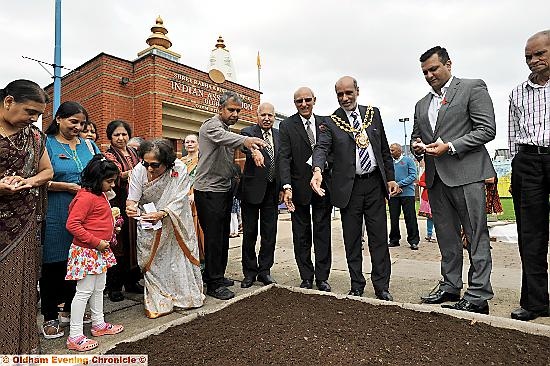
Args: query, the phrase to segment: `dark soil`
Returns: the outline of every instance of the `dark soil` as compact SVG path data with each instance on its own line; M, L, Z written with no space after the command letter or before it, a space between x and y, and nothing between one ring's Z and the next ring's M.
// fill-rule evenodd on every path
M494 327L482 323L459 319L436 313L422 313L403 309L396 306L376 306L347 299L341 300L328 296L301 294L278 288L274 288L266 292L239 301L219 312L201 317L189 323L171 328L160 334L136 342L120 344L109 353L128 354L149 354L149 365L213 365L217 366L258 365L426 365L550 365L550 338Z

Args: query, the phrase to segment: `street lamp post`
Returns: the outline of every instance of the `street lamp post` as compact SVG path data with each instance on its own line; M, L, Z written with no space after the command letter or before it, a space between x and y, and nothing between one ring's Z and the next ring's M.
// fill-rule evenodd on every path
M404 143L403 147L405 152L405 155L408 155L407 148L407 137L406 122L410 121L408 117L404 117L406 118L401 118L400 117L399 122L403 123L404 129Z

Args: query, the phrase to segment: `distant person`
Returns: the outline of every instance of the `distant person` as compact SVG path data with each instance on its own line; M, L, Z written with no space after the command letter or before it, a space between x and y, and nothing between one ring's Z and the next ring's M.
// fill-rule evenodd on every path
M335 156L331 180L328 187L333 205L340 208L345 249L351 284L349 295L362 297L366 283L363 271L363 265L361 234L361 224L365 219L372 268L371 278L376 298L387 301L394 301L389 289L391 270L391 263L387 240L386 198L396 195L399 190L394 178L394 167L379 109L371 106L358 105L359 88L356 79L345 75L335 83L336 96L340 106L330 118L325 119L318 142L313 153L313 176L310 185L316 193L322 196L327 192L320 186L323 180L322 169L330 152Z
M88 120L83 123L82 129L80 133L80 137L87 139L89 139L95 142L99 139L99 135L98 131L97 126L94 122Z
M111 248L112 241L114 234L115 220L109 201L109 195L113 194L113 189L119 174L119 169L113 162L105 158L101 153L94 156L82 172L81 188L76 195L69 206L69 213L66 225L67 230L74 236L69 251L65 280L77 280L76 293L71 303L70 333L66 343L68 350L85 351L92 350L98 346L98 342L87 338L83 331L83 322L86 306L89 302L92 315L92 325L91 332L93 336L114 335L123 331L124 327L119 324L113 324L105 322L103 308L103 293L106 282L107 269L116 265L116 260Z
M194 198L194 192L193 185L196 175L199 157L199 151L198 136L194 134L190 134L185 137L184 142L184 149L186 150L187 154L180 159L187 167L187 172L191 180L191 185L188 196L191 208L199 249L199 255L201 263L201 269L204 269L204 234L198 219L195 201Z
M276 283L271 274L271 268L274 263L274 257L278 218L278 206L280 189L279 168L279 155L280 147L279 130L273 127L275 119L275 110L273 105L269 103L263 103L258 106L257 115L257 124L240 130L242 135L263 138L268 146L261 150L252 150L245 149L246 159L240 184L241 210L243 223L242 260L243 277L241 288L248 288L257 280L265 285ZM259 228L260 242L259 254L256 255L256 244Z
M394 161L395 180L399 188L399 193L394 196L389 198L389 210L391 226L389 237L389 247L400 246L400 222L401 208L403 211L407 233L407 240L412 250L418 250L420 239L416 214L415 189L414 184L417 178L417 171L415 163L410 157L403 155L401 145L396 143L390 144L390 152Z
M120 209L124 222L119 233L117 233L117 245L112 248L117 260L117 266L111 267L107 273L107 291L110 301L114 302L123 301L122 287L128 293L143 294L144 288L139 282L141 275L137 261L137 237L136 220L130 220L126 213L126 203L129 186L129 179L132 169L141 162L137 151L127 144L132 135L132 130L128 122L121 120L113 120L107 125L106 134L110 142L110 146L105 153L106 158L112 161L118 166L120 173L115 183L114 191L116 196L110 200L111 205Z
M256 149L267 146L261 138L243 136L229 131L230 127L238 121L239 114L242 108L242 98L234 92L226 91L220 96L218 114L207 120L202 124L199 134L199 144L201 152L194 184L195 198L199 220L204 231L205 247L205 261L204 278L207 288L207 295L223 300L233 299L234 293L226 287L235 283L224 277L228 259L229 239L232 199L231 184L233 162L235 149L244 146L249 149Z
M140 137L134 136L135 137L131 137L128 141L127 146L129 146L133 148L138 152L140 145L146 140Z
M45 213L46 183L54 176L48 153L45 147L46 137L34 124L44 112L48 99L47 95L38 84L28 80L14 80L0 91L0 160L0 290L0 353L5 354L39 354L39 340L36 328L37 310L37 281L40 264L40 235Z
M426 218L426 235L425 240L429 242L436 242L435 236L433 218L431 208L429 201L429 195L428 190L426 187L425 176L426 176L423 166L422 168L422 172L419 179L419 185L421 188L420 199L420 203L418 215ZM421 167L422 165L424 160L421 160Z
M451 75L451 61L445 48L436 46L423 53L420 58L421 68L426 80L431 87L430 92L416 104L413 131L411 136L412 148L417 156L423 156L425 160L426 186L429 190L431 207L441 254L441 272L443 279L435 293L422 297L424 303L438 304L448 301L459 301L452 305L442 305L451 309L487 314L489 310L488 302L493 296L490 278L492 263L485 207L486 202L484 180L496 174L484 145L495 138L496 125L492 102L485 83L479 79L460 79ZM470 244L467 249L470 261L467 290L461 299L460 294L463 285L462 277L463 251L460 230L461 225Z
M175 308L196 308L203 305L203 283L201 275L198 246L188 198L188 193L191 183L186 166L178 159L170 141L163 139L154 139L141 144L139 154L142 161L132 169L129 180L129 188L126 209L128 217L139 219L137 241L137 259L144 277L145 284L144 299L145 313L148 318L156 318L173 312Z
M511 313L511 318L526 321L542 316L549 316L548 267L549 217L550 168L550 29L536 33L528 39L525 48L525 60L531 72L526 81L513 89L510 95L509 122L509 148L513 157L511 188L516 218L518 237L519 251L522 262L522 288L519 308Z
M310 159L315 145L318 141L320 133L319 128L325 117L314 114L313 109L316 99L312 90L307 87L301 87L294 93L293 99L297 112L280 123L280 170L281 184L284 191L283 200L288 210L291 214L294 254L301 279L300 288L312 289L314 279L317 288L322 291L331 292L331 287L328 281L332 261L331 246L331 218L332 206L330 202L330 192L322 197L313 192L309 184L312 176L311 163ZM327 162L323 167L324 182L322 187L326 189L333 155L329 155ZM315 263L312 262L312 243L314 252Z

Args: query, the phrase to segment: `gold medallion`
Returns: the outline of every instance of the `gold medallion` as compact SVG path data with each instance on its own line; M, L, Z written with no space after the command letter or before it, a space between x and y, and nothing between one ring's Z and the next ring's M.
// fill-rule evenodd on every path
M362 131L361 133L357 135L355 139L356 143L359 148L366 148L369 146L370 142L368 136L365 132L366 131Z

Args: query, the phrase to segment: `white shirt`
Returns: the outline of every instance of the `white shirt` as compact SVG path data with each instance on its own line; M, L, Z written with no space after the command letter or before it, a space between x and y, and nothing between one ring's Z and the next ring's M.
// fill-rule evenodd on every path
M545 147L550 146L550 80L543 85L535 84L529 79L512 90L509 99L509 146L512 157L517 153L517 144L524 144Z
M372 146L372 144L368 145L367 150L371 164L370 170L366 171L362 170L360 161L359 148L356 144L355 163L356 161L356 174L361 174L370 173L374 171L377 165ZM350 114L354 112L357 114L357 118L362 125L363 121L361 118L361 115L359 111L358 104L355 109L356 110L350 111L345 110L346 115L353 128L353 118Z
M310 123L310 129L312 130L315 143L317 141L317 137L316 126L315 117L313 113L312 114L309 119ZM300 115L300 117L304 126L304 128L306 131L307 133L307 127L306 122L309 120Z
M443 102L445 99L446 93L454 77L452 76L447 82L441 89L441 95L437 94L433 89L434 88L430 89L430 93L432 94L432 98L430 104L428 112L429 121L433 131L435 131L436 121L437 123L438 114Z

